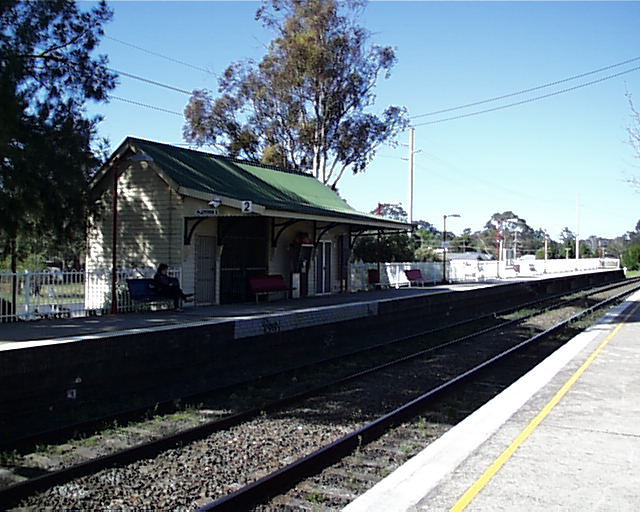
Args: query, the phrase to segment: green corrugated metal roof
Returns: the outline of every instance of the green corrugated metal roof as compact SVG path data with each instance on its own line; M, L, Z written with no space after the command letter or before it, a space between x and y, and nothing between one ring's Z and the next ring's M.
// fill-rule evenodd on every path
M249 200L270 209L326 216L340 217L364 224L371 222L389 224L399 228L407 225L401 223L357 211L350 206L334 191L317 180L312 175L279 169L254 163L240 161L221 156L160 143L129 137L122 145L129 143L153 157L155 165L159 167L179 186L206 193L215 194L239 200Z

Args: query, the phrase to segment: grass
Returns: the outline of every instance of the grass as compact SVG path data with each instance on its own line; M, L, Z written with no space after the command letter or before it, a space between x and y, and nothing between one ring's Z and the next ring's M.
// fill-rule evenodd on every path
M62 304L72 302L82 302L84 299L84 283L73 283L71 284L46 284L42 285L39 291L39 295L34 295L35 287L31 288L30 304L41 304ZM0 288L0 296L6 300L11 300L11 287L9 283L4 283ZM17 304L21 305L26 303L24 290L20 289L17 295Z
M630 270L632 271L627 271L626 277L628 278L639 277L640 275L640 270Z
M317 492L311 492L306 495L306 500L313 504L322 504L325 500L324 496Z
M4 451L0 452L0 466L12 466L16 464L18 460L20 460L20 456L16 450L10 451Z

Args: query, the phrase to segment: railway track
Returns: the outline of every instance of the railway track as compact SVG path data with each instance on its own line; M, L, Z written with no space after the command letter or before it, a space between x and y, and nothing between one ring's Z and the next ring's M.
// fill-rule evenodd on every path
M256 388L265 386L280 389L278 379L286 384L280 394L292 394L286 389L301 389L309 380L308 375L318 375L318 379L324 379L322 367L328 367L326 373L331 374L336 370L334 363L345 368L353 359L357 360L352 365L363 367L374 365L385 359L393 359L416 349L408 342L440 333L452 333L476 330L485 326L495 325L498 321L497 317L520 311L529 307L534 308L553 307L560 302L569 300L566 293L547 297L496 312L488 315L476 316L463 321L452 323L375 344L346 353L271 375L265 375L258 380L245 382L225 388L157 403L151 409L148 406L127 410L101 418L78 422L53 430L5 443L0 438L0 453L25 453L47 445L62 445L65 441L89 436L97 432L113 430L113 426L125 426L130 423L140 423L152 416L156 417L163 416L171 418L174 413L178 413L175 423L170 429L185 430L193 426L193 422L184 421L183 411L196 408L202 409L202 421L209 421L220 416L228 415L230 410L249 409L259 401L266 403L274 398L269 396L254 398ZM584 292L592 294L618 287L618 282L593 289L587 288L573 291L574 294ZM202 407L207 403L223 404L215 410ZM232 404L225 400L225 394L235 398ZM292 386L291 382L299 382L299 386ZM4 484L0 477L0 488ZM367 358L366 354L371 354L372 358Z
M479 343L469 335L452 344L431 349L378 369L373 373L364 373L342 380L341 387L328 390L327 386L261 409L269 414L260 414L258 409L192 431L175 435L58 472L54 472L13 487L0 491L0 503L15 504L26 497L22 505L38 507L43 504L65 508L118 508L127 507L184 508L188 509L207 505L213 498L227 494L295 460L301 453L310 454L326 444L330 444L363 428L383 410L390 411L410 397L420 396L425 387L437 388L461 370L454 368L453 361L463 359L468 367L479 359L459 357ZM523 319L502 322L498 329L504 339L506 329L512 328L514 337L521 341L535 326L522 327ZM615 287L607 286L578 300L594 302L596 294L612 294ZM436 435L452 419L440 417L429 429ZM497 330L485 330L483 345L499 352L497 342L488 342L486 336ZM394 451L409 454L412 449L402 446ZM36 491L48 488L55 484L59 484L40 495L32 496ZM356 434L358 448L365 440L363 434ZM308 491L312 503L317 491ZM144 459L160 452L154 460ZM473 354L481 359L488 354ZM127 481L126 490L119 485ZM238 507L223 503L214 505ZM639 285L627 282L626 287ZM262 500L252 497L253 503ZM429 378L422 378L429 371ZM317 468L317 461L310 464Z

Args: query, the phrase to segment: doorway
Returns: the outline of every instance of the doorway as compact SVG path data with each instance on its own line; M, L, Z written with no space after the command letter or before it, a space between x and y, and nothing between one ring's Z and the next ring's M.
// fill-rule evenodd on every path
M195 300L197 304L212 304L215 302L216 280L216 261L217 239L213 236L208 236L196 235L195 258L196 267L195 272Z
M247 302L253 298L248 286L248 278L254 275L267 274L267 225L265 217L250 217L231 217L219 219L219 233L223 234L222 242L223 246L220 267L220 304Z

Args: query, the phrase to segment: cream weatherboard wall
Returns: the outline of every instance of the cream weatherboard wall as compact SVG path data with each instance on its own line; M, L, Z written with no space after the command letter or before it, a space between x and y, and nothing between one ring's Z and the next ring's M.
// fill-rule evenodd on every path
M164 262L171 266L182 266L182 197L178 194L155 172L144 164L130 167L120 175L118 183L118 208L117 267L122 268L155 268L159 263ZM88 242L86 264L87 270L111 268L112 251L113 199L111 183L112 174L108 173L94 191L99 195L97 213L90 218L88 233Z

